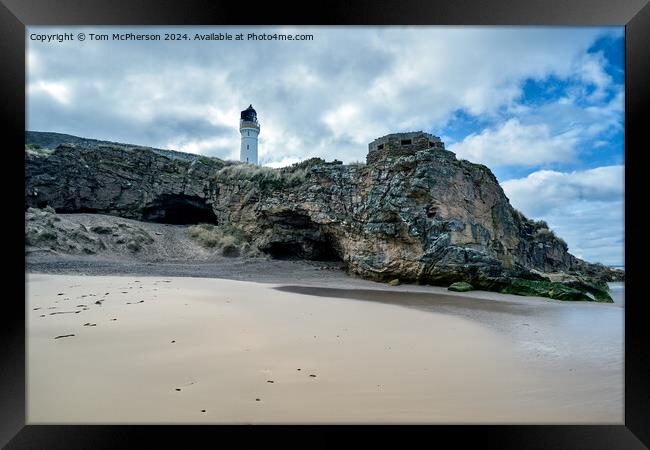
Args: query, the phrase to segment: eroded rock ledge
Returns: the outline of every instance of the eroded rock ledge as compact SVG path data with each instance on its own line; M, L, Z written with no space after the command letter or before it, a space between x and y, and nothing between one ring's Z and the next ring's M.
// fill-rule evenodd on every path
M457 159L453 153L438 147L367 164L346 165L311 159L287 168L275 169L226 162L203 156L190 161L170 158L146 149L103 146L92 148L59 145L55 150L26 151L25 207L54 208L57 213L99 213L146 221L181 224L207 222L235 229L259 250L277 258L341 260L348 271L368 279L446 285L463 280L478 289L546 296L559 299L610 301L605 282L623 280L623 272L581 260L568 253L566 243L554 235L544 222L530 220L512 207L492 172L485 166Z

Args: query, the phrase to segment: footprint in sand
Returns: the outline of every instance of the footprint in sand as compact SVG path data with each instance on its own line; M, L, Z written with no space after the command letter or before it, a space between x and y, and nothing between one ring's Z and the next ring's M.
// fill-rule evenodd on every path
M72 337L76 335L74 334L68 334L66 335L61 335L54 337L55 341L57 339L68 337Z
M196 384L196 382L192 381L194 382L191 382L185 385L181 386L183 388L188 387L194 384ZM181 390L180 386L179 388L175 388L175 392L176 391L180 392Z

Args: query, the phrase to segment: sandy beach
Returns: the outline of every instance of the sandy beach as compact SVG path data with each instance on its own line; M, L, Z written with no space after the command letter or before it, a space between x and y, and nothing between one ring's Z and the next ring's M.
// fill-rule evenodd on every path
M623 423L623 305L590 304L477 292L460 294L429 286L403 286L393 287L337 275L310 284L266 283L210 278L147 276L91 276L27 273L27 385L28 424L271 423Z

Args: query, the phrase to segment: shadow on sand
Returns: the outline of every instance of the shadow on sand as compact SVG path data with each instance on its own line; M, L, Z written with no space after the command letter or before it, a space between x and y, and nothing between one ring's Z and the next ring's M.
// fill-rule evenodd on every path
M433 293L377 290L373 289L350 289L288 285L273 288L279 291L313 296L368 301L403 306L426 311L446 313L457 312L461 309L518 315L530 315L539 310L542 305L523 304L503 299L494 300Z

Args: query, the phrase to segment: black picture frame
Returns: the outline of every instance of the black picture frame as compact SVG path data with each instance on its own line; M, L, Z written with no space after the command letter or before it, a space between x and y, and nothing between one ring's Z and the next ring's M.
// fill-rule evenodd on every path
M646 448L650 445L650 370L647 333L648 303L641 295L641 255L645 255L641 233L645 211L642 194L645 115L648 111L650 62L650 7L647 0L496 0L486 1L450 0L425 2L415 0L314 2L284 6L274 2L195 0L178 1L164 0L0 0L0 38L2 106L0 112L6 130L3 136L3 190L6 284L11 287L3 297L0 346L2 353L0 376L0 444L8 449L97 448L155 447L158 443L193 448L192 441L205 439L209 446L225 445L227 438L236 438L234 445L249 447L257 443L315 447L333 447L346 443L338 433L343 430L357 438L405 446L451 442L455 445L472 443L481 447L542 449L555 448L587 449ZM625 424L618 426L567 425L563 426L415 426L393 427L366 426L344 427L306 426L276 427L206 426L45 426L25 425L25 307L21 299L25 299L24 241L15 237L24 235L24 171L25 91L25 27L32 25L155 25L171 25L532 25L582 26L624 25L626 31L625 50L625 256L627 301L625 307Z

